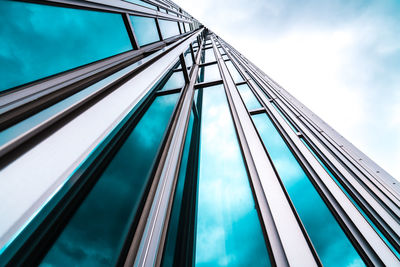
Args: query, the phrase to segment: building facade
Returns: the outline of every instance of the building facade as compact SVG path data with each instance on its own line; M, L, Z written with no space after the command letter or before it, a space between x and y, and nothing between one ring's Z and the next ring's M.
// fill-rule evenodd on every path
M89 266L400 266L400 188L397 181L341 136L226 42L170 0L28 0L30 1L0 1L1 41L0 66L0 266Z

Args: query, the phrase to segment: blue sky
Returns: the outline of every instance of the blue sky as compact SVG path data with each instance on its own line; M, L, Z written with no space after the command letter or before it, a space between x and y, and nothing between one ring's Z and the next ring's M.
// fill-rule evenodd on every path
M400 180L400 23L400 2L395 0L369 1L271 0L234 0L228 1L206 0L175 0L175 2L227 41L313 111L398 180Z

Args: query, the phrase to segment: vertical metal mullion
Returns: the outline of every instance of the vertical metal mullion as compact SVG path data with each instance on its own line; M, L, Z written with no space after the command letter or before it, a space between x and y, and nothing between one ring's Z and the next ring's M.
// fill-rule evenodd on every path
M180 60L181 66L183 73L186 85L187 84L190 82L189 75L185 61L184 55L183 53L179 56Z
M123 19L123 20L125 24L128 34L129 37L132 44L133 49L136 50L140 49L140 46L138 42L130 19L130 15L128 13L124 13L123 15L122 13Z
M160 264L162 256L162 247L163 249L168 223L167 219L169 216L174 188L179 172L178 172L184 147L185 139L193 101L194 91L194 85L196 80L198 68L198 64L194 63L194 70L191 75L190 80L184 88L174 124L169 136L170 142L164 151L165 157L165 161L158 168L160 176L155 195L146 224L144 233L141 239L134 264L136 266L152 266ZM180 58L184 60L181 53Z
M279 266L297 265L300 261L303 265L311 266L315 266L319 265L319 260L306 238L290 205L281 184L254 126L238 93L234 82L220 53L212 39L213 47L221 74L224 82L224 86L234 123L249 175L250 183L254 191L254 200L258 204L260 216L262 220L262 225L267 235L272 253L269 257Z
M159 19L157 18L155 18L156 24L157 29L160 40L162 41L164 40L162 35L159 23Z

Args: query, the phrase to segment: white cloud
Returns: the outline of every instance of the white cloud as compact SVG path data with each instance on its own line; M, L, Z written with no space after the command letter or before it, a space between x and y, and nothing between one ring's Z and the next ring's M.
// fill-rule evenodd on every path
M254 1L234 0L230 2L205 0L200 2L192 0L177 0L176 3L180 5L241 52L357 147L399 180L400 176L400 97L400 75L400 19L397 15L399 8L394 1L367 3L363 1L332 1L328 3L314 0L297 2L289 0Z

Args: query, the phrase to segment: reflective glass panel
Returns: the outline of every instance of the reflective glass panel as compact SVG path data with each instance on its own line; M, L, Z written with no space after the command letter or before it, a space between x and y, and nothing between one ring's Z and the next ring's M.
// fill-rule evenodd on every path
M246 106L249 111L263 107L261 105L255 96L253 92L246 83L241 85L238 85L237 88Z
M204 59L204 63L208 63L211 62L216 61L213 49L211 48L209 49L204 50L205 55Z
M134 28L135 34L139 44L141 46L159 41L160 40L156 25L156 22L154 18L135 16L130 16L133 28Z
M310 151L317 160L329 175L342 190L346 195L352 202L359 211L371 225L374 229L377 232L387 245L397 257L398 258L400 259L400 255L392 245L389 241L379 229L376 225L368 216L363 210L357 203L354 199L342 185L327 167L322 161L320 158L314 151L306 142L303 138L300 138L301 140L304 144Z
M227 67L228 68L233 80L234 80L235 84L236 83L244 81L243 78L238 71L231 61L227 61L225 62Z
M265 113L251 116L260 134L266 148L283 183L306 230L316 250L321 261L324 266L364 266L364 263L330 211L297 161L267 115Z
M137 0L124 0L138 5L139 5L153 9L157 10L155 9L157 9L156 6L150 4L143 1Z
M178 23L175 21L161 20L160 18L159 23L161 33L164 39L166 39L180 34L179 32Z
M144 196L146 186L149 181L149 176L159 147L178 98L178 94L163 95L156 98L105 169L94 186L73 215L43 260L42 265L69 266L111 266L115 265L123 243L128 233L139 206L141 200Z
M105 58L130 50L132 46L121 15L117 14L44 5L22 2L0 1L0 67L0 92L4 90L43 78Z
M180 72L173 72L172 74L165 84L162 88L161 90L167 90L180 88L184 86L185 82L182 71L178 71Z
M208 82L217 80L221 80L221 78L218 66L217 64L214 64L203 67L201 67L199 74L200 77L199 78L200 82Z
M187 32L191 31L190 30L189 23L184 23L186 31Z
M186 65L188 68L192 66L193 64L193 60L190 50L185 54L185 61Z
M246 170L242 157L224 90L222 85L203 88L203 102L201 120L198 199L196 242L196 266L270 266L269 258L257 211L255 205Z

